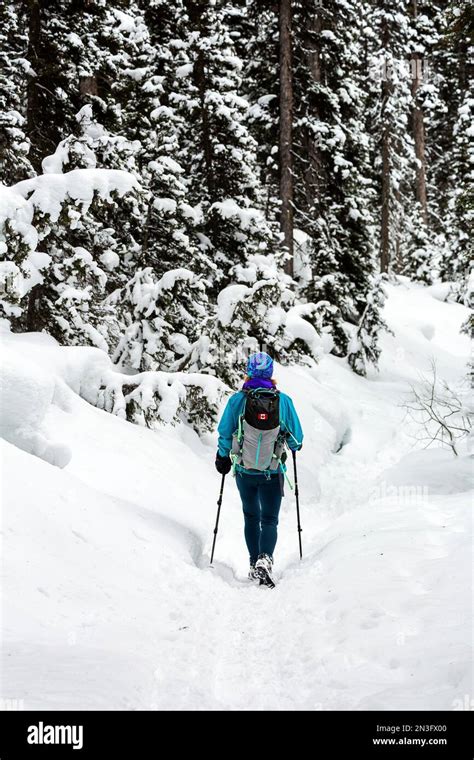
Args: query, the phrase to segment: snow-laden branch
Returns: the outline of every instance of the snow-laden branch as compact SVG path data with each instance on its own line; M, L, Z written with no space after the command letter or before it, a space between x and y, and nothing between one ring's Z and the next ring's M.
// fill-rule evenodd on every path
M77 204L83 214L87 211L96 194L105 201L112 202L114 192L120 197L133 190L139 190L139 183L133 175L123 170L101 169L75 169L64 174L46 174L22 181L13 186L11 190L24 198L32 207L34 211L48 217L53 222L57 221L66 202L71 201Z
M75 169L64 174L50 173L22 181L10 187L0 184L0 307L7 316L19 316L22 310L21 300L34 286L43 280L42 272L51 264L51 256L37 250L40 242L50 234L52 225L74 228L82 216L88 212L93 202L98 199L105 203L112 203L115 197L121 197L127 193L139 190L139 185L135 177L126 171L102 169Z

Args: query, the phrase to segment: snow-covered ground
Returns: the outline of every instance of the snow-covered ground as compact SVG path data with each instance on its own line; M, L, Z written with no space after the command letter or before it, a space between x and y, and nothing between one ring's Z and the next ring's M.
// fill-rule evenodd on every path
M277 589L250 586L240 504L234 482L227 477L214 568L208 566L220 479L213 467L215 436L202 440L185 425L155 432L132 425L85 402L67 384L64 351L43 335L2 336L5 373L1 434L3 573L2 698L23 701L24 709L451 709L473 692L470 647L472 624L472 459L439 449L419 450L401 407L410 383L436 359L439 375L456 384L466 372L468 338L458 333L467 309L438 300L438 291L402 283L390 287L385 316L395 335L384 335L380 372L365 380L353 374L344 361L327 355L316 369L277 367L279 386L293 397L307 434L299 465L304 558L299 562L294 497L288 489L283 503L276 556ZM14 417L21 408L22 424Z

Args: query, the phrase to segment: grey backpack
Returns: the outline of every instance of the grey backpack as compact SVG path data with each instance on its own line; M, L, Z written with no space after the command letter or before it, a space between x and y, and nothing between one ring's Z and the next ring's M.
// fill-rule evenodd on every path
M285 440L280 427L280 402L279 391L272 389L259 388L249 391L244 391L246 395L244 410L239 419L238 430L234 433L231 452L233 463L248 469L263 471L272 470L276 471L280 463L284 448Z

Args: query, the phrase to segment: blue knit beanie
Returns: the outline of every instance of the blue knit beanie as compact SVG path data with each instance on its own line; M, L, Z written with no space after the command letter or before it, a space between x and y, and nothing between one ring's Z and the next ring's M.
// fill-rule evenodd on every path
M247 365L247 374L250 378L271 379L273 372L273 359L267 354L263 352L259 352L251 355L248 360Z

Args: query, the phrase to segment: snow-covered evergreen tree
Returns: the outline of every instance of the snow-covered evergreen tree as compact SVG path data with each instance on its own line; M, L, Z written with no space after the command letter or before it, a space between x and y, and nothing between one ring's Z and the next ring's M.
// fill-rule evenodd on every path
M410 202L406 207L403 239L399 248L397 270L410 277L428 284L433 282L439 254L438 246L439 241L436 229L439 198L439 190L431 183L431 167L437 148L431 126L445 110L440 94L442 78L435 65L435 52L439 46L441 37L440 24L440 10L437 3L418 1L411 4L408 15L409 22L407 47L408 57L405 65L410 75L412 97L409 116L410 133L413 139L414 159L414 183L408 188Z
M287 281L273 256L257 254L249 257L245 265L237 264L231 271L231 284L220 290L215 310L211 311L203 322L200 337L190 347L180 367L192 372L202 372L220 377L229 387L234 387L241 375L242 363L251 351L267 350L277 359L286 360L286 345L284 324L286 303L291 297L287 287Z
M148 267L139 271L122 290L118 291L110 297L109 304L114 304L121 315L125 328L113 357L120 366L138 371L153 370L172 370L179 361L187 352L200 333L200 328L206 316L202 303L205 298L204 292L204 283L192 272L184 268L168 271L158 280L152 268Z
M229 284L231 267L237 263L244 264L248 255L267 250L274 244L261 214L254 209L261 201L256 153L256 143L249 131L246 120L249 104L242 94L242 62L237 55L226 23L225 4L221 2L211 3L201 0L185 3L188 20L185 36L176 47L175 66L175 77L169 97L181 118L184 132L181 137L179 161L185 170L189 188L190 204L201 206L202 220L199 226L201 245L210 252L216 265L211 290L216 298L219 289Z
M94 197L85 211L69 203L62 211L59 224L52 226L43 237L42 247L53 262L46 275L30 293L27 317L30 328L47 329L62 342L69 344L91 343L107 350L120 328L112 310L102 305L106 296L128 278L126 274L134 250L138 247L133 235L139 224L140 212L139 193L131 193L127 199ZM124 138L110 136L102 126L93 120L91 105L83 107L76 117L77 133L62 140L54 153L43 160L44 179L56 177L78 169L84 170L132 168L135 146Z
M295 121L294 170L298 180L295 184L295 224L311 238L310 251L311 280L303 284L303 294L308 301L316 302L324 300L336 308L327 314L333 332L335 352L343 355L347 348L347 332L344 328L344 321L356 323L364 308L374 266L374 252L369 207L374 196L371 186L368 142L364 131L365 75L357 66L363 51L362 45L364 21L357 13L355 7L339 1L321 4L316 2L296 4L294 21L295 29Z
M36 329L44 329L55 335L67 334L71 342L93 342L105 349L105 342L97 330L93 333L98 339L91 341L92 329L84 329L85 324L92 323L88 315L91 305L99 302L104 280L104 273L89 252L77 243L67 242L69 234L73 239L85 216L89 221L100 215L104 208L119 202L120 197L137 190L137 182L131 174L122 171L97 169L76 169L64 174L46 174L24 180L9 188L0 185L0 295L2 310L7 317L12 317L15 328L21 330L28 327L32 309L36 307L35 322ZM101 329L106 329L106 323L96 314ZM76 305L83 316L78 318Z
M151 118L152 128L143 144L141 177L146 189L147 206L143 229L141 263L152 266L157 276L162 276L165 272L178 266L192 267L203 272L213 267L208 257L199 255L198 238L195 229L201 218L201 208L192 206L188 201L188 191L183 168L176 159L179 153L175 111L168 106L160 105L152 111Z
M279 168L278 145L279 119L279 84L278 77L279 57L278 18L277 9L274 3L260 0L247 0L237 15L232 15L232 25L236 47L243 60L242 81L244 93L250 105L247 119L251 133L257 144L257 151L259 178L263 186L263 207L268 222L277 220L279 208Z
M401 0L293 0L290 7L267 0L151 0L12 2L0 6L0 181L0 282L0 304L15 330L46 330L66 344L93 344L110 353L128 372L177 372L183 385L192 373L216 375L234 386L247 351L264 348L282 362L314 362L327 350L345 357L358 373L377 361L383 290L375 276L380 268L430 284L437 275L453 283L452 292L462 302L467 298L472 249L472 115L474 96L468 65L471 48L472 9L465 0L405 3ZM197 384L186 397L187 413L197 427L211 408ZM282 247L291 248L291 230L278 231L290 198L294 227L294 257L289 260ZM292 121L282 118L286 90L292 90ZM294 191L286 196L281 184L291 162ZM146 420L147 390L132 400ZM292 34L281 23L283 5L292 15ZM286 50L292 61L280 67L280 54ZM159 419L158 410L149 409L149 419Z
M474 106L474 78L469 66L473 51L472 32L474 17L472 5L462 2L450 2L443 19L445 26L445 34L440 66L444 66L445 77L450 79L445 92L446 107L445 122L438 127L438 132L448 143L443 154L439 156L435 166L437 180L441 183L443 191L443 204L441 208L443 231L446 242L440 266L440 273L443 279L456 282L455 290L459 299L464 299L473 258L472 229L474 217L474 193L473 189L474 171L474 143L473 134Z
M390 331L382 316L382 312L386 298L386 294L383 287L383 275L378 275L375 279L367 298L367 304L349 346L348 355L349 364L356 373L365 376L370 365L376 368L381 350L379 344L379 335L382 330Z
M21 7L19 1L0 4L0 181L8 185L33 175L34 172L28 157L30 145L26 132L26 111L28 76L31 76L31 66L26 57L28 39L25 26L20 17Z
M380 266L382 272L399 271L403 267L404 245L407 238L407 220L413 204L415 172L414 142L411 134L410 121L412 103L409 34L409 9L402 0L375 0L370 25L371 31L368 41L367 61L370 75L367 80L368 90L367 128L370 135L378 202L377 234L379 238Z

